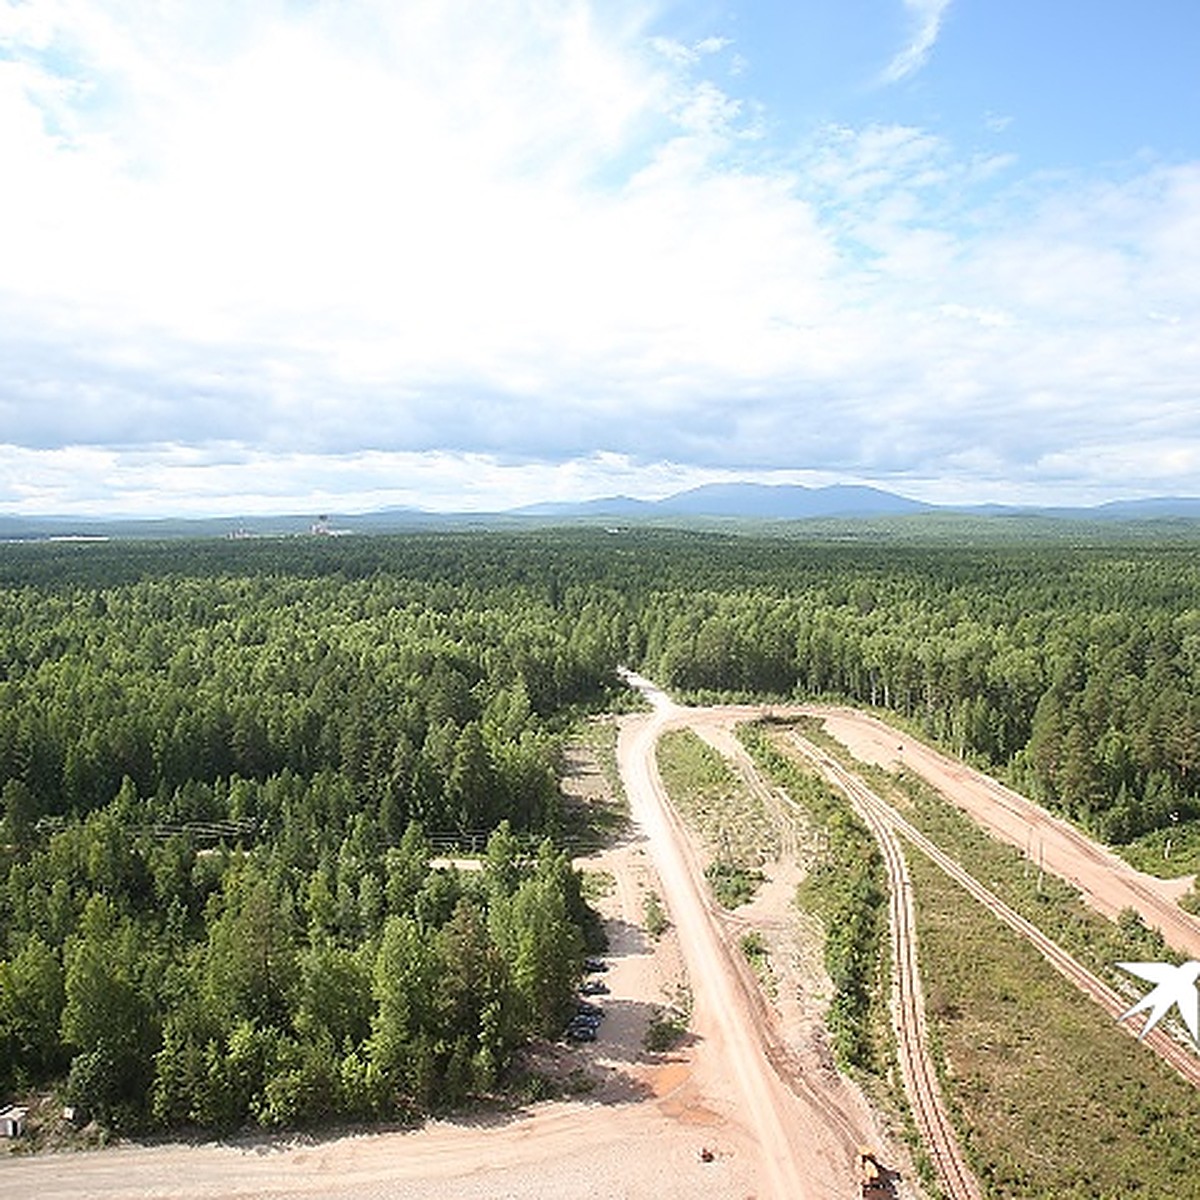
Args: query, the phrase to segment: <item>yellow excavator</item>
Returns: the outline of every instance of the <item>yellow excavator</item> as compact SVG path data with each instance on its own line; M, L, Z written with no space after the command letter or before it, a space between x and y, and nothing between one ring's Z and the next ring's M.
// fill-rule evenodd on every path
M860 1147L858 1151L858 1165L861 1200L896 1200L895 1181L899 1174L879 1162L876 1152L868 1147Z

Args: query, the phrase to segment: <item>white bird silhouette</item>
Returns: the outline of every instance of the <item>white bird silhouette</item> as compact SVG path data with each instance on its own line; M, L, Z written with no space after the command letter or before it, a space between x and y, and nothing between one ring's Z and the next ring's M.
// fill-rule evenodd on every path
M1124 962L1116 964L1121 968L1156 986L1141 1000L1118 1018L1121 1022L1136 1013L1148 1010L1150 1014L1140 1032L1138 1040L1144 1039L1173 1006L1177 1007L1194 1043L1200 1044L1200 996L1195 985L1200 972L1200 962L1192 960L1179 965L1154 962Z

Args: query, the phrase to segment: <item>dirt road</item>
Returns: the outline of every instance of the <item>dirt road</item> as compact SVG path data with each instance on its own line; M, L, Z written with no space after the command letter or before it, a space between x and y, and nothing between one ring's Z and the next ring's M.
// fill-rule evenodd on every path
M700 869L675 818L658 775L655 759L656 741L665 729L682 725L711 728L751 714L743 710L700 710L679 708L649 682L631 674L628 681L644 693L655 709L650 717L625 727L617 752L633 816L645 832L672 919L678 927L694 1001L692 1027L699 1043L694 1066L706 1096L744 1126L756 1145L761 1197L842 1198L854 1184L856 1147L877 1144L878 1133L864 1106L840 1079L805 1078L794 1091L774 1067L768 1048L769 1036L754 989L721 937Z
M1191 885L1192 879L1161 880L1138 871L1064 821L983 773L953 760L878 719L855 710L807 705L799 711L823 719L827 731L861 759L892 770L899 764L921 776L989 832L1042 862L1046 870L1077 887L1085 903L1112 919L1127 907L1135 908L1150 927L1159 929L1170 946L1191 958L1200 959L1200 920L1179 909L1177 898Z

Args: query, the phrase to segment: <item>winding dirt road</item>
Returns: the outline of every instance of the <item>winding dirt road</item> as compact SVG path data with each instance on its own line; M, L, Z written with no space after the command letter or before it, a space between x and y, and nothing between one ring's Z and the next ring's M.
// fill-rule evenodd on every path
M738 709L705 710L680 708L649 681L631 674L626 677L654 706L650 717L626 725L617 752L634 819L645 831L666 901L679 932L693 997L692 1028L700 1043L695 1065L706 1093L715 1099L724 1092L732 1103L730 1114L751 1133L757 1146L763 1198L844 1198L854 1187L857 1146L877 1143L878 1135L863 1104L839 1078L785 1081L773 1062L756 988L721 936L701 872L667 797L657 771L654 749L662 732L671 727L722 725L754 713Z

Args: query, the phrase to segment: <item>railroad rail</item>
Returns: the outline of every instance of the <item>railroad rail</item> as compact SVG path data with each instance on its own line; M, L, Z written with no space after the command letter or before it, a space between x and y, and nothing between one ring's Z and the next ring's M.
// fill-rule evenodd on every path
M1129 999L1092 972L1034 924L980 883L959 864L873 792L855 776L809 743L810 753L844 789L846 780L859 797L878 811L882 819L920 850L937 866L1005 924L1030 942L1057 971L1098 1004L1116 1021L1129 1009ZM1140 1039L1193 1085L1200 1086L1200 1055L1174 1038L1163 1027L1157 1027ZM1136 1026L1123 1021L1120 1027L1132 1037L1138 1037ZM792 734L797 743L803 740Z
M917 954L916 926L911 885L902 846L884 811L886 807L862 782L806 740L793 733L793 741L848 797L875 837L884 859L890 886L889 923L893 964L892 1005L901 1071L920 1137L930 1156L944 1194L951 1200L982 1200L982 1189L967 1163L942 1098L941 1089L929 1050Z

